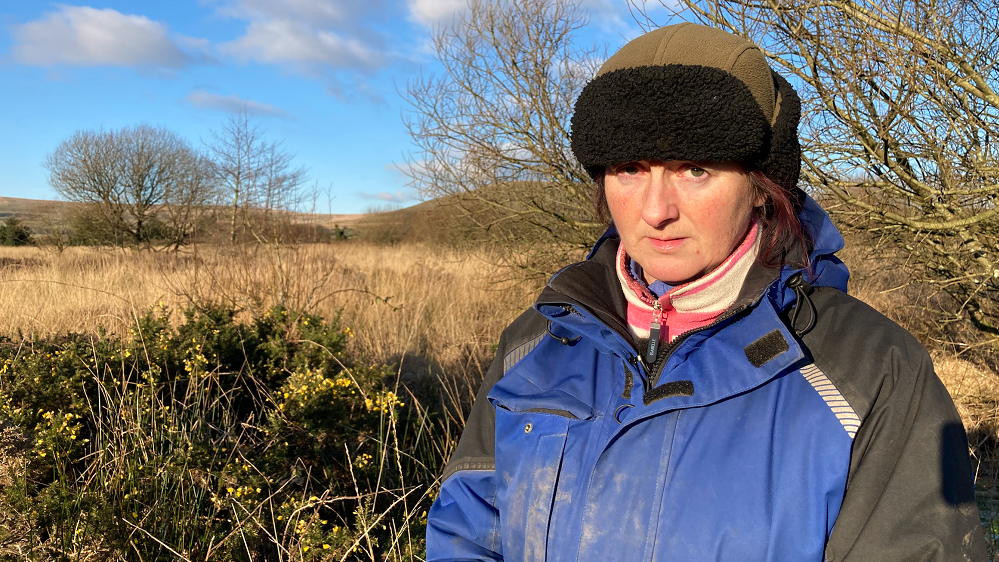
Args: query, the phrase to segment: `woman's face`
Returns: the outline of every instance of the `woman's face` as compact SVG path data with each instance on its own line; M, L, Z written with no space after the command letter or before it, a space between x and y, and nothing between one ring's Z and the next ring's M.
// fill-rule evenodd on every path
M738 163L644 160L613 165L606 168L604 182L607 204L626 251L642 268L647 282L659 280L671 285L677 285L697 279L721 264L743 240L751 220L754 208L763 204L762 198L753 194L748 173Z

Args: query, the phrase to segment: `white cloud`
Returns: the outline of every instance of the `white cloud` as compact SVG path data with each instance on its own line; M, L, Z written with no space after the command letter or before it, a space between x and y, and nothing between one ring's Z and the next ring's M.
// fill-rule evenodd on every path
M424 160L410 160L403 162L396 162L385 164L384 169L399 175L399 179L414 177L426 173L428 163Z
M243 111L251 115L264 115L285 118L291 117L286 111L278 107L242 98L235 94L224 96L207 92L203 90L194 90L185 99L193 105L200 108L215 110L231 113L238 113Z
M16 43L13 49L14 59L23 64L41 66L65 65L72 66L103 66L179 68L193 61L171 38L166 26L142 16L124 14L112 9L97 9L89 7L59 6L58 12L49 13L37 20L15 27L13 35Z
M663 10L671 14L673 12L679 10L683 7L681 2L678 0L629 0L636 4L640 4L644 11L649 12L653 12Z
M343 102L355 102L362 101L377 105L387 105L386 100L382 93L365 78L356 73L351 76L327 76L325 92Z
M646 31L660 27L674 21L674 15L683 9L679 0L628 0L624 2L612 2L608 0L583 0L583 5L589 8L593 14L603 14L609 19L596 22L605 31L615 30L626 40L632 39L642 34ZM623 26L628 29L621 29L616 26Z
M208 39L202 38L192 37L180 34L173 34L174 42L180 47L186 50L202 51L202 52L206 51L211 47L211 43Z
M606 30L626 26L624 18L631 20L630 10L627 2L614 1L610 0L582 0L580 5L589 12L591 24L595 24Z
M246 30L241 37L220 46L220 52L246 62L251 61L280 66L301 74L330 77L331 72L344 69L368 71L382 66L386 59L383 36L370 28L371 23L388 16L389 12L382 8L383 0L201 0L214 5L219 14L248 22Z
M273 64L291 63L298 71L310 73L317 65L358 68L379 66L382 57L355 38L346 38L331 30L311 29L305 24L288 20L273 20L250 23L244 36L234 41L220 46L223 52L241 59Z
M468 0L405 0L410 11L410 18L414 21L428 27L431 27L439 23L449 23L455 14L467 8Z

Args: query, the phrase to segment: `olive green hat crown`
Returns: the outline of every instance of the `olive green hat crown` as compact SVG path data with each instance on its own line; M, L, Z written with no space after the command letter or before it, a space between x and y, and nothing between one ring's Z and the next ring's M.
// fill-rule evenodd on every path
M571 125L571 147L577 159L595 176L605 165L643 159L710 161L737 161L751 169L757 169L785 189L795 190L800 172L800 147L796 130L800 117L800 99L787 81L771 69L759 47L744 38L705 26L684 23L656 29L633 40L608 59L577 99Z

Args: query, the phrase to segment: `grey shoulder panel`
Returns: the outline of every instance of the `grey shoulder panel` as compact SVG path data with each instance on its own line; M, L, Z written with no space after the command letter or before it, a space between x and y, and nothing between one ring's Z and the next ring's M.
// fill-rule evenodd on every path
M846 494L826 549L826 560L835 562L924 560L928 561L985 560L985 543L975 500L974 485L964 428L948 393L934 373L930 356L912 335L864 303L836 289L819 288L810 296L817 310L816 326L802 338L816 365L814 376L824 375L850 404L860 420L850 421L849 431L855 431L848 472Z
M487 399L489 392L510 367L525 356L547 333L547 320L533 308L524 312L506 328L501 336L496 356L490 366L479 388L471 411L467 419L461 437L446 466L442 478L442 482L460 470L490 470L494 469L495 449L495 411Z
M815 363L837 387L861 418L867 417L875 400L886 384L892 385L899 377L913 376L929 367L932 374L932 363L925 349L911 334L862 301L833 288L817 287L810 297L817 310L816 325L802 338Z

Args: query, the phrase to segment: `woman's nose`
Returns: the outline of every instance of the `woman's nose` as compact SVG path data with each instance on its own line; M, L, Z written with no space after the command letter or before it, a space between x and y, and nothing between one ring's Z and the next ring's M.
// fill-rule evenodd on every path
M664 170L654 168L650 174L650 181L646 190L642 216L643 220L650 226L658 228L678 217L678 210L676 198L676 187L672 184Z

